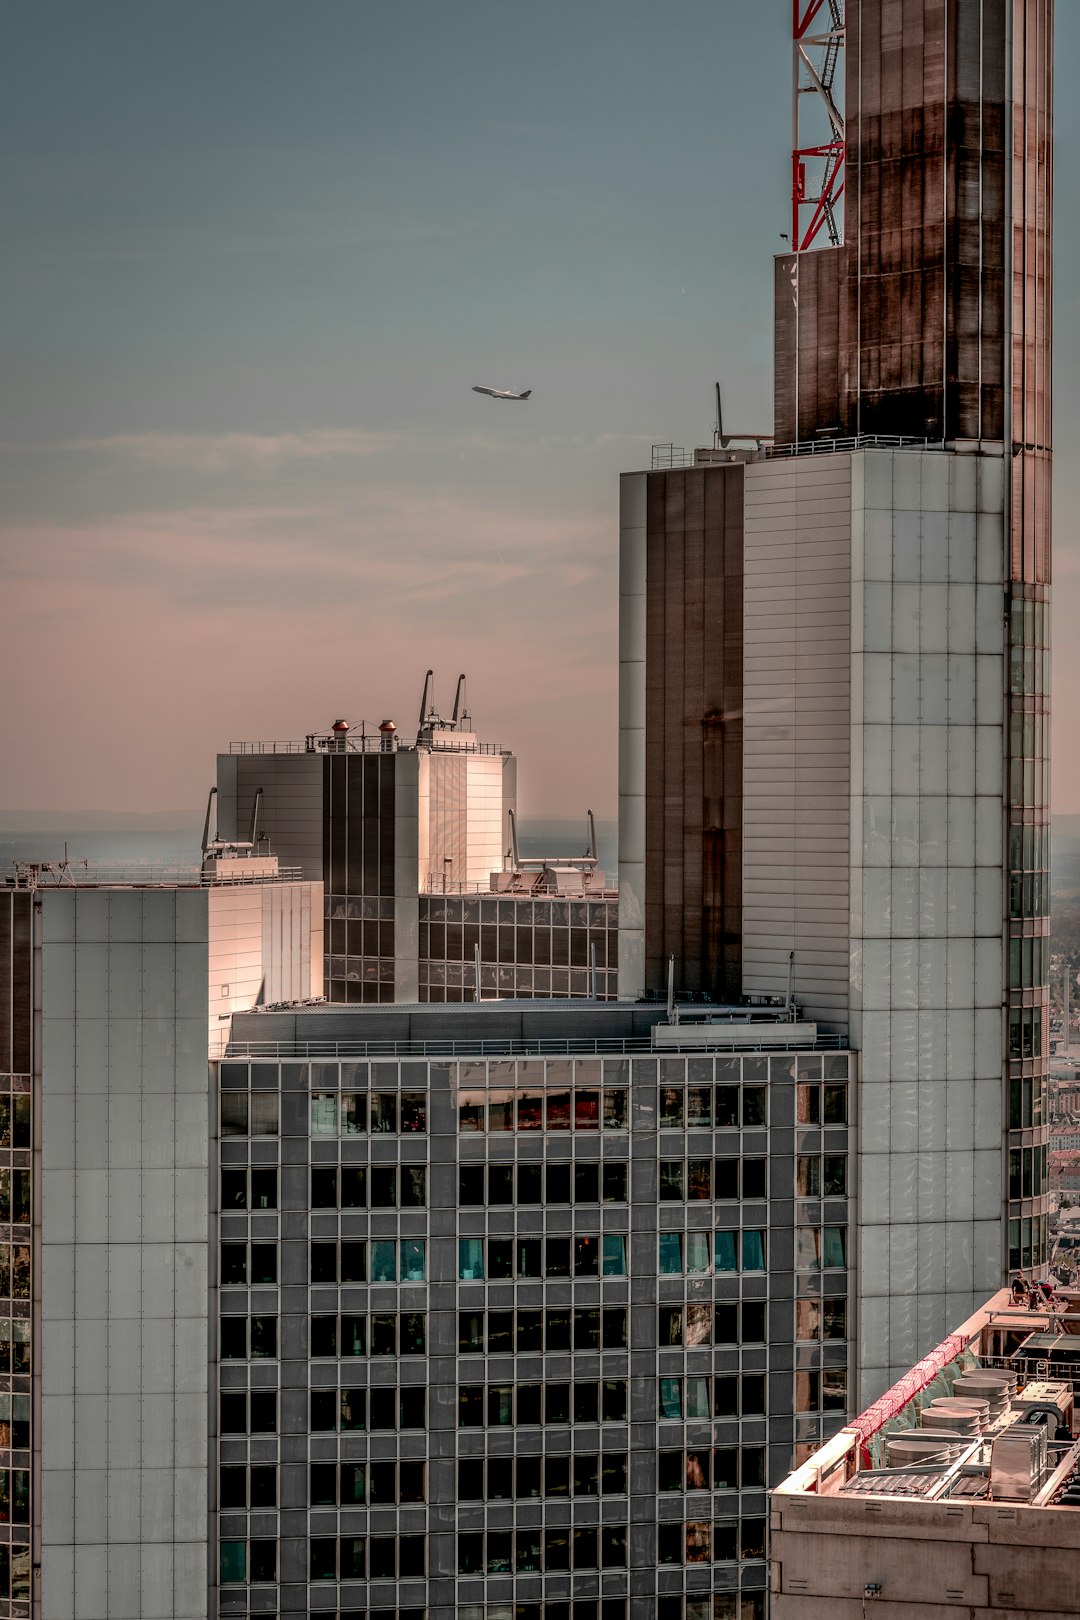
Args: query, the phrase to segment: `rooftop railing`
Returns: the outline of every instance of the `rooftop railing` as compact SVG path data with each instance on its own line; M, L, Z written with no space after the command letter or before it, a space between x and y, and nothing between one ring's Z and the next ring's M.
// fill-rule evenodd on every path
M464 896L490 899L557 900L579 901L587 899L602 900L618 900L618 888L608 886L601 888L577 888L570 890L518 888L492 889L489 881L485 883L445 880L436 873L431 873L418 890L419 894L427 898ZM566 857L564 862L557 858L552 861L552 866L563 865L574 867L574 857Z
M749 453L749 458L779 459L850 452L863 449L918 450L944 450L945 440L905 435L862 434L851 436L818 436L810 439L780 444L762 441L754 448L750 440L739 444L738 449ZM689 450L675 444L652 444L651 470L666 470L715 465L717 453L707 446Z
M771 444L764 447L765 459L784 459L796 456L850 452L862 449L891 449L940 450L945 448L945 441L916 436L896 435L863 434L845 437L821 437L784 444Z
M229 1041L226 1055L230 1058L265 1060L308 1058L418 1058L572 1056L674 1056L685 1050L688 1055L707 1055L715 1050L728 1054L781 1054L786 1052L831 1051L842 1049L847 1045L840 1036L819 1036L815 1042L741 1044L735 1049L718 1039L714 1046L704 1047L699 1043L653 1048L649 1037L615 1039L555 1038L462 1040L445 1039L386 1041L343 1040L337 1041Z
M303 880L303 872L301 867L279 867L276 872L237 874L210 873L193 866L90 866L73 870L70 864L63 873L47 863L36 870L0 873L0 886L37 889L138 888L214 888L244 884Z
M234 740L229 742L228 753L234 755L285 754L362 754L392 752L402 745L396 733L392 734L388 743L384 735L363 733L340 738L323 735L310 735L301 740ZM499 743L461 742L454 741L439 739L423 745L433 751L501 756L509 755L512 751Z

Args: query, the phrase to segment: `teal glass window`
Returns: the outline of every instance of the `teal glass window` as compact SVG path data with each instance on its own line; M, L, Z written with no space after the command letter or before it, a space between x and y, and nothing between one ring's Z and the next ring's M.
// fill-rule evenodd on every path
M397 1267L396 1242L392 1240L373 1240L371 1244L370 1271L370 1282L397 1282Z
M742 1234L742 1268L744 1272L759 1272L766 1270L765 1249L765 1232L757 1230L744 1230ZM826 1229L835 1231L842 1229Z
M822 1268L844 1268L846 1264L846 1247L847 1231L846 1227L828 1227L823 1228L822 1239Z
M222 1541L220 1545L220 1575L221 1585L246 1582L247 1574L246 1543L242 1541Z
M734 1272L738 1270L737 1253L737 1234L733 1231L717 1231L714 1236L715 1260L716 1272Z
M677 1420L682 1418L681 1381L677 1378L661 1378L659 1382L659 1395L660 1417L667 1420Z
M615 1234L604 1234L602 1241L602 1270L604 1276L623 1276L627 1275L626 1260L626 1236Z
M421 1240L401 1240L401 1281L406 1282L423 1282L425 1278L425 1242Z
M661 1275L682 1275L682 1234L663 1232L658 1235L658 1270Z
M483 1240L477 1238L459 1239L459 1278L463 1280L482 1280L484 1276Z

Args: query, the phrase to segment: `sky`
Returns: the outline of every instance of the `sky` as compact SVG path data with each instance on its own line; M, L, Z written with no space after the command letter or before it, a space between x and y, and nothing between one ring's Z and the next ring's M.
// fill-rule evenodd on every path
M4 297L0 302L1 808L200 812L218 751L232 740L295 738L344 718L413 726L427 667L446 710L462 670L480 735L516 750L524 815L612 814L616 805L618 472L647 465L651 442L711 443L713 381L722 380L728 424L771 429L771 260L789 223L790 75L788 0L542 0L182 0L19 0L6 11L0 130ZM1054 810L1079 811L1080 455L1080 178L1063 158L1080 144L1080 105L1059 73L1056 192L1056 534ZM1057 59L1080 60L1080 6L1057 7ZM527 404L501 404L470 392L473 383L534 390Z

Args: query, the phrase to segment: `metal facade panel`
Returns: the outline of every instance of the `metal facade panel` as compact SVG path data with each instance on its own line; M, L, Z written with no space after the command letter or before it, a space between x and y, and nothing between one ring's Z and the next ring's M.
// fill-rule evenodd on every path
M208 1328L208 1082L205 1052L208 890L191 896L202 912L201 938L173 944L176 910L171 891L133 893L38 891L42 917L41 1039L37 1080L42 1098L40 1240L42 1314L48 1323L41 1366L42 1620L75 1614L167 1615L186 1620L206 1615L208 1466L206 1408ZM68 915L73 897L75 940Z
M323 880L323 770L326 756L315 753L218 755L218 824L222 838L247 840L255 797L261 787L263 795L258 828L269 836L272 854L277 855L282 866L299 867L304 878L315 881Z
M808 1016L846 1031L848 1015L851 571L851 459L845 455L822 459L753 464L746 474L744 684L743 991L752 994L785 994L791 950L795 950L794 989Z

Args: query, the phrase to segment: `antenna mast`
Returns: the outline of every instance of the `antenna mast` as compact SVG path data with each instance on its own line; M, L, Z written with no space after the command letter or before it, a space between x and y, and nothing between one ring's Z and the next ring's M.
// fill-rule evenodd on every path
M792 123L793 130L791 250L797 254L811 248L823 228L827 229L830 245L837 246L843 241L843 214L840 206L845 187L845 119L833 96L845 41L845 0L792 0L793 30Z
M466 686L466 677L463 672L458 678L451 723L456 728L468 731L471 718L469 714Z
M422 695L419 718L419 724L422 729L434 716L433 670L429 669L426 673Z

